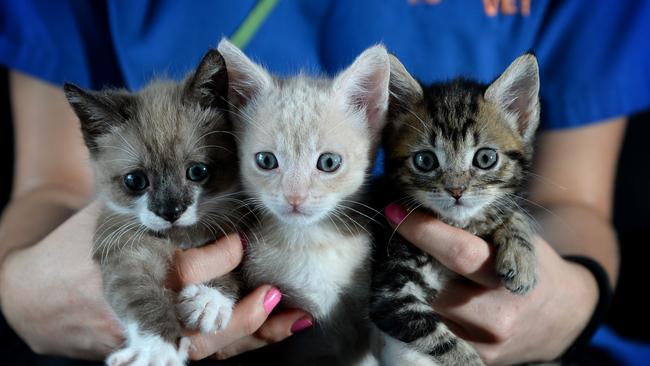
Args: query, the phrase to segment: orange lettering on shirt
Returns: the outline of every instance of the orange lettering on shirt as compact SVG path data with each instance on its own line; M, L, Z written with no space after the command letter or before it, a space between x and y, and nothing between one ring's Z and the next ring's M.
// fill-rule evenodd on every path
M516 13L517 9L514 0L501 0L501 8L503 13L507 15L512 15Z
M487 16L493 17L497 15L498 11L498 7L500 0L483 0L484 10Z
M521 14L525 16L531 15L530 14L531 0L521 0Z
M499 9L505 15L515 15L519 10L521 15L526 16L530 15L531 7L531 0L519 0L520 5L520 9L517 8L516 0L482 0L485 14L490 17L493 17L499 14ZM443 0L408 0L409 5L416 5L423 2L428 5L439 5Z

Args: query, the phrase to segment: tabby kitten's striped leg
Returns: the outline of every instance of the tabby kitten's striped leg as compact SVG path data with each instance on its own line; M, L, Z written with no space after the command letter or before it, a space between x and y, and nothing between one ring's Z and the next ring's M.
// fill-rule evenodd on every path
M438 365L483 365L482 361L474 349L467 343L452 333L440 319L431 306L430 301L436 294L437 290L431 287L424 276L436 276L439 272L436 267L436 263L429 259L425 264L417 260L413 262L420 262L420 266L413 266L402 263L388 263L377 271L373 280L373 293L371 298L370 315L376 326L387 335L407 345L411 349L420 353ZM411 359L408 350L402 350L400 355L383 355L383 362L397 365L408 364Z
M537 264L533 241L533 232L528 219L525 215L519 212L514 212L508 220L493 233L493 241L497 248L496 261L496 272L502 279L504 286L514 293L521 295L525 294L532 290L536 283L537 277Z

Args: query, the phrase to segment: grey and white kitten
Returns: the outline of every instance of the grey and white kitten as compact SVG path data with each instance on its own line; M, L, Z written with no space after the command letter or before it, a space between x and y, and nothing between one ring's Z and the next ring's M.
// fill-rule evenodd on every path
M390 187L400 194L396 197L415 207L428 210L444 222L486 239L496 247L495 269L505 287L514 293L522 295L530 291L536 283L536 260L533 242L534 232L527 216L520 206L524 177L532 159L534 134L539 122L539 81L537 60L532 54L526 54L516 59L498 79L488 86L461 79L424 87L412 78L397 59L391 56L391 90L393 94L390 122L384 133L386 152L386 172ZM375 324L387 336L382 361L388 365L420 364L425 365L483 365L481 359L472 347L449 330L430 303L455 275L429 255L414 247L396 234L384 249L380 250L373 277L373 289L370 315Z
M373 364L374 358L369 351L369 322L367 315L370 269L371 237L364 227L367 221L360 202L385 122L389 97L390 64L387 52L383 46L375 46L366 50L345 70L333 79L313 78L301 75L285 79L275 78L224 39L218 46L227 63L234 127L239 140L239 155L242 183L257 220L253 229L248 234L249 243L243 269L245 280L252 287L269 282L283 291L283 306L304 309L314 316L315 327L292 336L273 357L278 364L297 365L332 365Z
M136 94L120 90L87 91L71 84L64 85L65 94L80 120L84 139L90 151L99 195L104 204L98 222L93 244L93 258L100 264L106 298L126 331L126 344L107 358L107 365L182 365L186 362L189 341L182 337L179 316L189 327L209 331L220 329L227 323L237 292L237 282L232 278L220 278L219 282L187 286L179 295L164 286L175 249L200 246L236 229L231 216L237 203L235 196L239 189L236 147L229 122L224 111L228 80L224 60L215 49L205 55L196 71L181 82L154 81Z

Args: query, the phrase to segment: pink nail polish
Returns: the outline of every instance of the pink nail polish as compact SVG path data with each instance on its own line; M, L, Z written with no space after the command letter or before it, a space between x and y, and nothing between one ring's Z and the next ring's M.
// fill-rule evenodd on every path
M312 327L313 326L313 322L310 318L306 317L303 317L298 320L292 325L291 329L291 333L296 333L301 331Z
M407 211L401 206L397 204L393 203L385 208L384 212L386 217L391 224L394 225L400 224L407 216Z
M282 297L282 296L281 292L276 288L274 287L267 291L267 292L264 298L263 305L264 309L267 314L270 314L280 301Z

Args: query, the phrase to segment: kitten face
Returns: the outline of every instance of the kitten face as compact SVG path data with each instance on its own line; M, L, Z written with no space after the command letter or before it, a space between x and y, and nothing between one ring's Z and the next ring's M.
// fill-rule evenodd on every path
M246 133L242 133L240 155L243 183L248 192L252 193L275 216L286 223L309 224L325 218L342 200L358 191L364 180L369 164L370 141L367 128L363 128L363 121L349 121L360 116L349 116L330 102L331 94L327 87L318 88L312 87L314 80L296 79L284 83L261 94L255 107L248 110L250 121L244 121Z
M536 63L533 56L527 55L519 59L494 83L488 87L461 80L443 84L435 84L426 89L411 93L399 102L390 128L386 130L385 140L387 147L387 172L417 204L432 210L448 220L462 225L478 215L487 207L509 206L513 204L513 199L523 180L524 171L529 164L532 152L531 139L538 122L537 75ZM391 84L397 78L404 78L408 73L392 77ZM401 64L392 69L405 72ZM418 84L410 83L401 83L413 87ZM522 104L513 106L513 99Z
M87 92L70 85L66 85L66 94L80 118L86 142L90 149L99 189L109 209L119 214L132 217L134 221L153 231L163 232L172 228L189 227L206 220L214 221L214 216L231 206L218 198L234 190L236 182L236 152L229 125L217 104L218 93L225 95L225 84L220 91L217 86L227 82L222 58L216 53L209 53L202 62L198 71L181 84L166 82L153 83L135 95L117 91Z
M265 70L253 63L240 51L225 40L219 46L228 66L231 90L230 97L236 104L233 119L240 137L240 156L243 186L259 207L263 207L281 222L288 224L307 225L315 223L337 214L337 210L353 195L357 193L365 180L387 109L389 68L388 55L383 47L371 48L359 57L351 67L334 80L321 80L300 76L286 80L274 80Z

